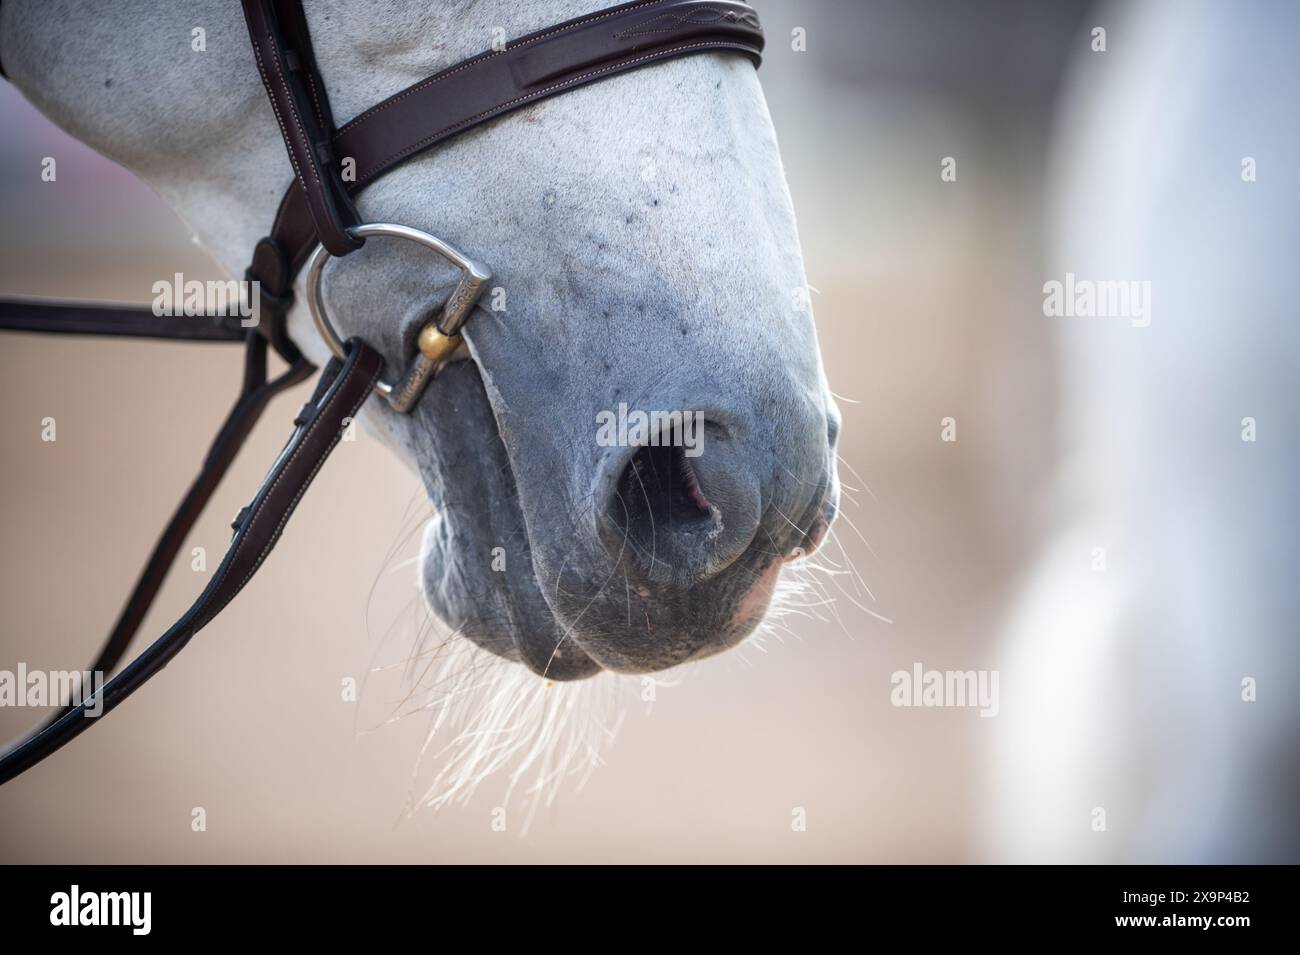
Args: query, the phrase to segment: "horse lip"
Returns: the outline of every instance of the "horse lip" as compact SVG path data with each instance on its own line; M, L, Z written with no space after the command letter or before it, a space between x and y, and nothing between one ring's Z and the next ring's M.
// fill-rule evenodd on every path
M764 613L775 591L775 586L780 574L783 561L778 560L773 562L761 572L741 599L731 619L730 629L733 635L739 633L748 634Z

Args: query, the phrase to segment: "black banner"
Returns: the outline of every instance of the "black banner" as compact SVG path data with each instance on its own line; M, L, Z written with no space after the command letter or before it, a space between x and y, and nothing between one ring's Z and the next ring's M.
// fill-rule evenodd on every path
M230 867L7 867L0 909L7 941L39 934L76 941L201 938L206 941L279 939L335 943L344 938L374 941L436 931L484 932L496 942L501 929L546 934L566 926L580 933L592 922L622 924L635 933L676 934L683 918L715 924L734 937L779 923L822 931L834 924L850 924L855 937L921 932L925 939L1071 938L1105 936L1174 942L1213 938L1218 943L1283 932L1292 919L1296 869L1292 867L1123 867L629 868Z

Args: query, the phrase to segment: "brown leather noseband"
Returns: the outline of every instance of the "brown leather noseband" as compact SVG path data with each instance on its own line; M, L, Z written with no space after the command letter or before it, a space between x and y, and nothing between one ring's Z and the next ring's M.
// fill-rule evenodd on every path
M352 200L362 189L404 161L466 130L538 100L673 57L702 52L738 52L759 65L764 38L755 10L734 0L642 0L589 14L507 43L426 78L336 128L300 0L242 0L254 55L288 152L294 178L278 208L270 233L257 243L245 277L259 284L260 321L254 331L242 327L238 316L165 317L142 308L17 300L0 301L0 329L245 343L244 383L197 476L166 527L91 671L110 674L122 658L191 528L271 397L306 378L314 370L287 335L286 316L294 300L294 281L315 250L308 292L313 315L336 356L325 367L312 397L294 420L294 431L251 501L235 518L233 541L208 585L181 619L89 698L65 707L44 727L0 757L0 783L10 780L72 740L154 675L236 596L268 556L305 490L370 393L378 387L398 411L408 411L455 346L488 276L487 269L435 237L404 226L361 222ZM462 281L419 338L419 355L395 381L383 381L383 357L358 338L340 342L314 293L326 258L354 252L371 235L396 235L421 242L457 265ZM276 379L267 378L268 344L289 364Z

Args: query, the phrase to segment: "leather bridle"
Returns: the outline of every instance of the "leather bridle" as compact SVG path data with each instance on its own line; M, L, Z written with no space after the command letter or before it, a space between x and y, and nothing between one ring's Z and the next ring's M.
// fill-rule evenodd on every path
M286 323L296 277L307 266L308 306L334 357L325 365L312 397L294 419L294 431L249 503L235 519L233 541L207 587L176 623L88 699L60 710L45 726L0 757L0 783L10 780L72 740L153 676L237 595L270 553L305 490L372 390L379 390L397 412L410 411L429 381L460 344L460 333L489 277L487 269L432 235L400 225L361 222L353 203L357 193L402 162L466 130L538 100L666 59L699 52L734 51L759 64L764 41L757 14L749 5L731 0L643 0L599 11L542 30L464 61L402 90L336 129L300 0L242 0L256 61L287 148L295 179L278 207L271 232L257 243L245 278L258 283L260 315L255 330L242 327L238 316L165 317L145 308L20 300L0 301L0 329L245 343L243 385L198 474L165 528L91 671L110 674L123 656L193 525L271 397L308 377L314 368L288 337ZM339 340L319 299L321 273L328 258L348 255L374 236L412 238L457 266L461 279L435 319L422 328L412 365L394 380L383 380L384 358L361 339ZM268 344L289 364L287 370L271 380L266 373ZM344 179L345 159L357 174Z

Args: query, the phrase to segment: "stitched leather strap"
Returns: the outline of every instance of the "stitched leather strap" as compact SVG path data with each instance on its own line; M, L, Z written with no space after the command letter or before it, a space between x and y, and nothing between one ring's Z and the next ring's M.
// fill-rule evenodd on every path
M383 367L383 358L355 338L348 343L349 355L345 362L333 359L323 372L315 394L295 420L295 430L252 500L239 514L232 543L209 584L182 617L88 701L64 711L52 723L0 758L0 785L64 746L98 721L86 711L100 709L100 716L107 714L168 663L241 590L270 553L307 487L340 439L348 419L354 416L370 393Z
M511 42L503 50L487 52L434 75L368 109L341 128L334 140L335 153L356 160L358 190L403 160L469 128L529 104L591 82L675 56L706 51L733 50L759 63L763 40L756 13L745 4L720 0L666 0L656 3L634 3L589 15Z
M171 340L241 342L246 339L246 330L241 327L237 316L157 316L149 307L119 306L90 303L16 299L0 301L0 330L61 334L124 336Z
M340 178L339 166L332 152L334 124L325 85L317 67L305 15L299 0L243 0L243 7L258 68L284 140L295 175L294 185L302 199L303 234L319 238L334 255L345 255L364 243L346 231L359 221L352 201ZM297 362L302 356L287 334L287 314L294 301L292 283L297 271L280 242L268 235L259 241L244 279L260 284L260 332L290 364Z
M243 8L258 68L268 94L295 173L296 184L303 191L305 206L320 240L333 255L340 256L357 249L361 243L346 232L347 227L358 224L355 210L344 188L332 152L333 128L322 79L317 72L301 4L292 0L243 0Z

